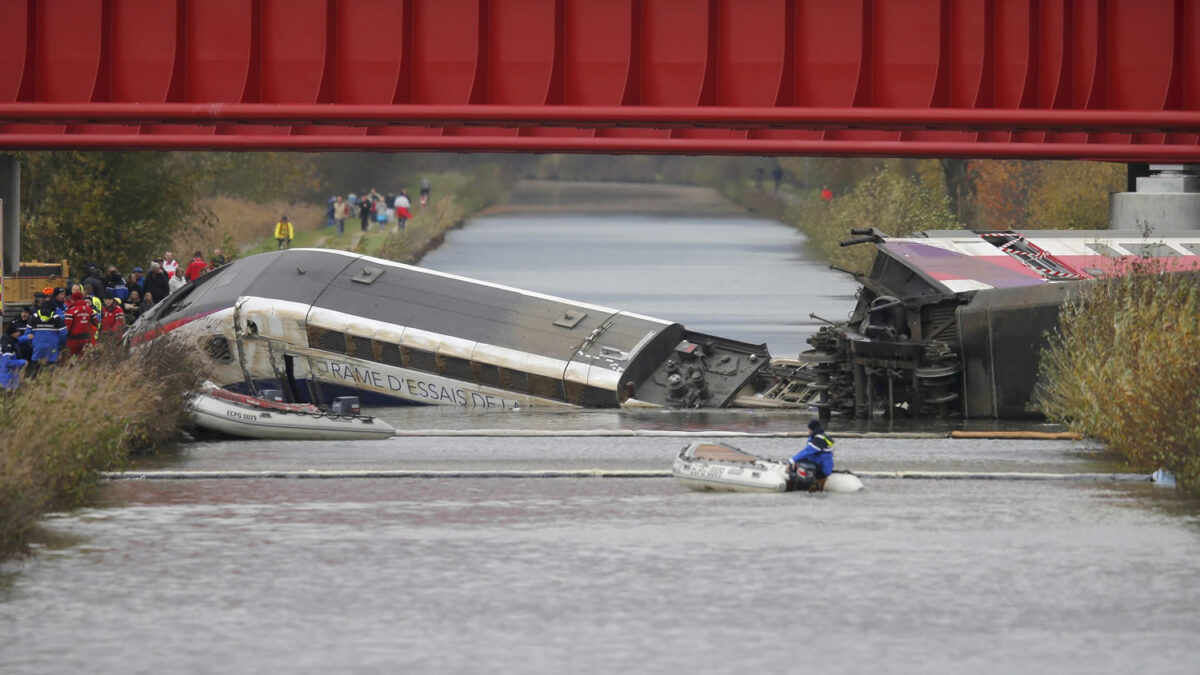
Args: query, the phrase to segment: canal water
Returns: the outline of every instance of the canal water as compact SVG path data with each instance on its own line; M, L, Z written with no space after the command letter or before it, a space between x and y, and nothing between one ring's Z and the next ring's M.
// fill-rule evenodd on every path
M446 244L423 259L425 267L679 322L690 329L753 343L766 343L773 356L793 357L810 346L803 341L821 325L811 314L830 320L844 320L854 306L857 283L847 274L834 271L807 248L802 233L777 223L745 216L708 217L693 215L568 215L514 214L483 218L447 235Z
M123 480L107 483L97 507L52 516L35 556L0 568L0 673L193 673L768 672L1193 673L1200 651L1193 638L1200 630L1200 522L1195 504L1149 482L868 479L862 494L725 495L693 493L664 477L537 478L544 470L664 471L685 439L615 436L507 436L495 431L795 431L804 420L787 413L756 411L472 411L426 407L375 411L399 428L432 433L374 442L190 442L138 467L184 471L468 471L460 477ZM798 351L815 326L808 312L839 318L849 310L853 289L806 253L802 236L778 224L739 215L509 214L473 220L422 263L429 267L679 321L692 328L769 344L774 355ZM845 437L836 445L839 465L863 471L1033 472L1066 475L1121 470L1093 446L1068 442ZM730 440L756 453L781 457L798 449L797 439L749 437Z

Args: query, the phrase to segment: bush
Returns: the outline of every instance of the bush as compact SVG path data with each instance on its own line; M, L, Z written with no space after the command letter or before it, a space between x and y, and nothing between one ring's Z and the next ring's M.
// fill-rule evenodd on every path
M1162 467L1176 474L1180 487L1200 492L1200 358L1200 275L1153 273L1142 273L1092 283L1061 310L1059 329L1041 356L1041 379L1045 383L1038 393L1037 405L1050 419L1067 423L1074 430L1104 442L1138 470L1150 471Z
M916 177L909 177L881 168L857 185L849 194L835 198L829 203L823 202L815 192L801 199L789 211L787 219L808 234L812 244L824 257L839 267L864 273L868 271L875 254L874 246L840 247L839 242L850 237L850 229L874 227L890 236L902 236L924 230L955 229L959 227L949 208L949 201L942 187Z
M202 375L187 348L160 338L147 347L130 352L116 339L107 339L64 364L44 367L36 379L23 382L19 389L0 397L0 557L25 551L38 517L46 511L72 508L88 502L100 472L125 466L131 453L146 452L171 439L184 421L186 395L196 390Z

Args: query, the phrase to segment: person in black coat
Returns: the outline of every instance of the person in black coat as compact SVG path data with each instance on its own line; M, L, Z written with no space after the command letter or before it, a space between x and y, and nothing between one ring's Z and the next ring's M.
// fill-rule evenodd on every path
M360 224L362 233L368 230L374 204L372 200L368 197L360 198L359 207Z
M169 280L166 274L157 262L152 264L151 270L144 280L144 289L146 294L151 294L156 303L166 298L170 294Z
M81 284L86 287L87 293L96 297L102 297L105 289L105 283L101 278L101 274L99 269L94 265L89 267L88 272Z
M19 320L13 320L6 325L4 335L0 336L0 354L10 353L15 358L28 361L32 358L32 346L27 342L22 342L19 339L23 331L23 326L18 323Z

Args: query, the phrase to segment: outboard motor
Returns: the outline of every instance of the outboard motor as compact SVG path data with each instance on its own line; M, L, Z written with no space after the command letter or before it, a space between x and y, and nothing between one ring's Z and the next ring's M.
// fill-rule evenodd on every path
M816 465L810 462L802 461L803 462L790 463L788 467L788 491L812 491L817 482L816 473Z
M331 408L332 412L343 415L359 415L361 411L360 402L358 396L344 396L335 398L332 403Z

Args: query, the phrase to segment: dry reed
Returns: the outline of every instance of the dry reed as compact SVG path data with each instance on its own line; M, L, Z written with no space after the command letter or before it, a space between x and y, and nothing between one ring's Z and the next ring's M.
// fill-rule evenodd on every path
M1200 491L1200 357L1200 275L1184 273L1148 273L1137 269L1137 274L1090 283L1075 300L1065 304L1060 314L1060 327L1042 354L1041 374L1044 385L1039 389L1038 406L1050 419L1066 422L1074 430L1102 441L1137 470L1167 469L1175 473L1180 487L1196 492Z
M187 348L160 338L148 347L131 352L115 338L103 341L67 363L44 367L38 376L0 398L0 557L25 552L39 516L47 511L72 508L88 502L100 472L126 465L131 453L144 452L174 437L184 420L186 396L197 388L201 375Z
M202 215L175 235L172 244L177 257L188 259L195 250L201 250L207 259L214 247L220 246L233 249L224 251L225 255L231 258L240 253L243 248L264 239L273 237L274 227L281 215L287 215L298 233L316 230L326 225L326 209L324 205L308 203L292 203L281 200L259 203L239 198L220 196L200 200L197 209Z

